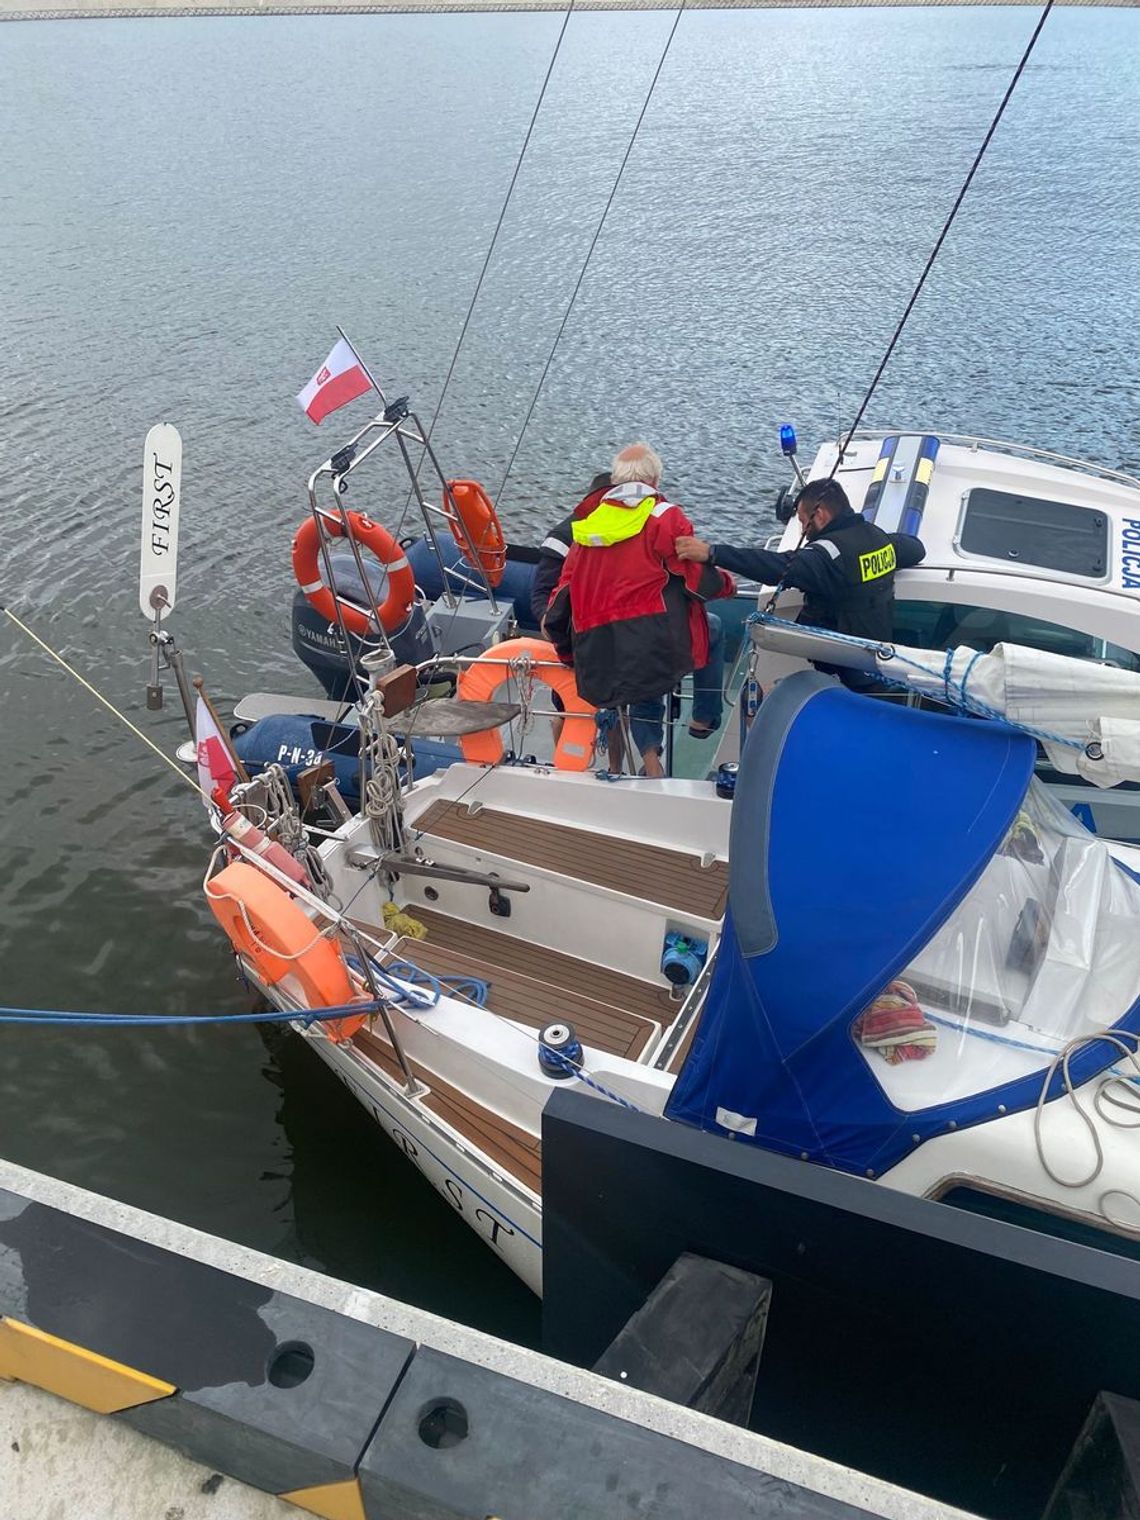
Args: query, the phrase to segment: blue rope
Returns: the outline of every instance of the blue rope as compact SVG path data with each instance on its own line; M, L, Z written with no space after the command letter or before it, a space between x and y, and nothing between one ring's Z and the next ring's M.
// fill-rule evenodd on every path
M419 968L407 968L418 973L416 977L409 976L403 979L410 981L417 981L427 985L428 992L410 991L395 980L392 972L395 968L385 969L369 956L369 966L372 974L392 995L394 1001L425 1009L434 1007L442 995L439 981ZM364 976L364 969L358 956L345 955L347 965L360 976Z
M873 645L880 649L892 648L892 661L942 681L947 702L975 715L997 721L1038 740L1083 752L1086 746L1081 741L1032 727L1012 719L969 694L966 687L974 666L985 651L975 651L959 685L950 680L953 651L948 649L942 673L898 653L894 646L877 644L873 641L801 623L795 623L758 610L748 616L746 622L793 629L866 650ZM877 669L858 672L888 687L907 691L915 689L903 678L889 676Z
M439 1001L443 988L447 988L450 994L463 998L479 1007L485 1007L490 984L485 980L473 976L455 975L436 976L411 962L401 961L389 963L387 970L394 976L414 984L426 984L434 991L433 1005Z
M621 1095L607 1088L584 1072L572 1061L560 1051L548 1046L542 1046L544 1054L558 1063L572 1076L616 1104L635 1112L644 1112L635 1104Z
M176 1015L102 1013L0 1007L0 1024L34 1024L58 1026L126 1027L155 1027L230 1024L301 1022L307 1028L310 1024L363 1014L375 1014L381 1005L374 1000L326 1008L302 1010L294 1012L276 1010L245 1014Z

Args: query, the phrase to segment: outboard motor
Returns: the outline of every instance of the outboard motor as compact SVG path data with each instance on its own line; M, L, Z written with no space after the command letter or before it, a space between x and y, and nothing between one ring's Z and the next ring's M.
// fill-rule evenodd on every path
M350 649L346 650L338 623L331 623L313 608L303 593L297 589L292 602L291 635L294 652L316 677L330 699L337 701L352 700L370 685L368 676L360 664L362 657L377 647L377 639L348 634ZM399 663L418 665L430 659L435 651L423 606L416 602L403 626L388 635L388 642ZM331 554L333 578L337 592L361 606L368 601L352 551ZM350 660L356 663L356 681Z

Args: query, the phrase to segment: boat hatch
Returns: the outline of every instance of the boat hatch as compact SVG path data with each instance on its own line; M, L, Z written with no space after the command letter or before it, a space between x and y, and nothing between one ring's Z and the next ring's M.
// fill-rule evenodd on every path
M977 486L968 492L959 539L960 550L965 554L1007 561L1103 581L1108 573L1108 517L1103 511L1053 500Z

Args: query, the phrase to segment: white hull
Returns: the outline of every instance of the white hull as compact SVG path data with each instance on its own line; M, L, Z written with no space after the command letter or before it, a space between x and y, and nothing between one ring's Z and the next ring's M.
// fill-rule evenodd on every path
M487 1160L466 1147L446 1126L432 1118L400 1088L346 1047L339 1046L324 1036L296 1026L304 1038L429 1183L449 1201L464 1221L531 1290L542 1295L541 1210L538 1198L496 1173Z

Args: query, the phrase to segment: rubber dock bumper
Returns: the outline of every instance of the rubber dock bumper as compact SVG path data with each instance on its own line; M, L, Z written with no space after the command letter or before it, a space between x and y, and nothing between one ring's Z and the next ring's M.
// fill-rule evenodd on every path
M164 1442L199 1464L333 1520L551 1520L621 1514L665 1520L770 1517L792 1520L853 1520L869 1511L582 1402L433 1348L100 1224L0 1188L0 1376L37 1386Z
M0 1376L19 1379L127 1423L204 1465L335 1520L362 1514L356 1475L359 1462L414 1350L412 1341L37 1203L0 1190Z

